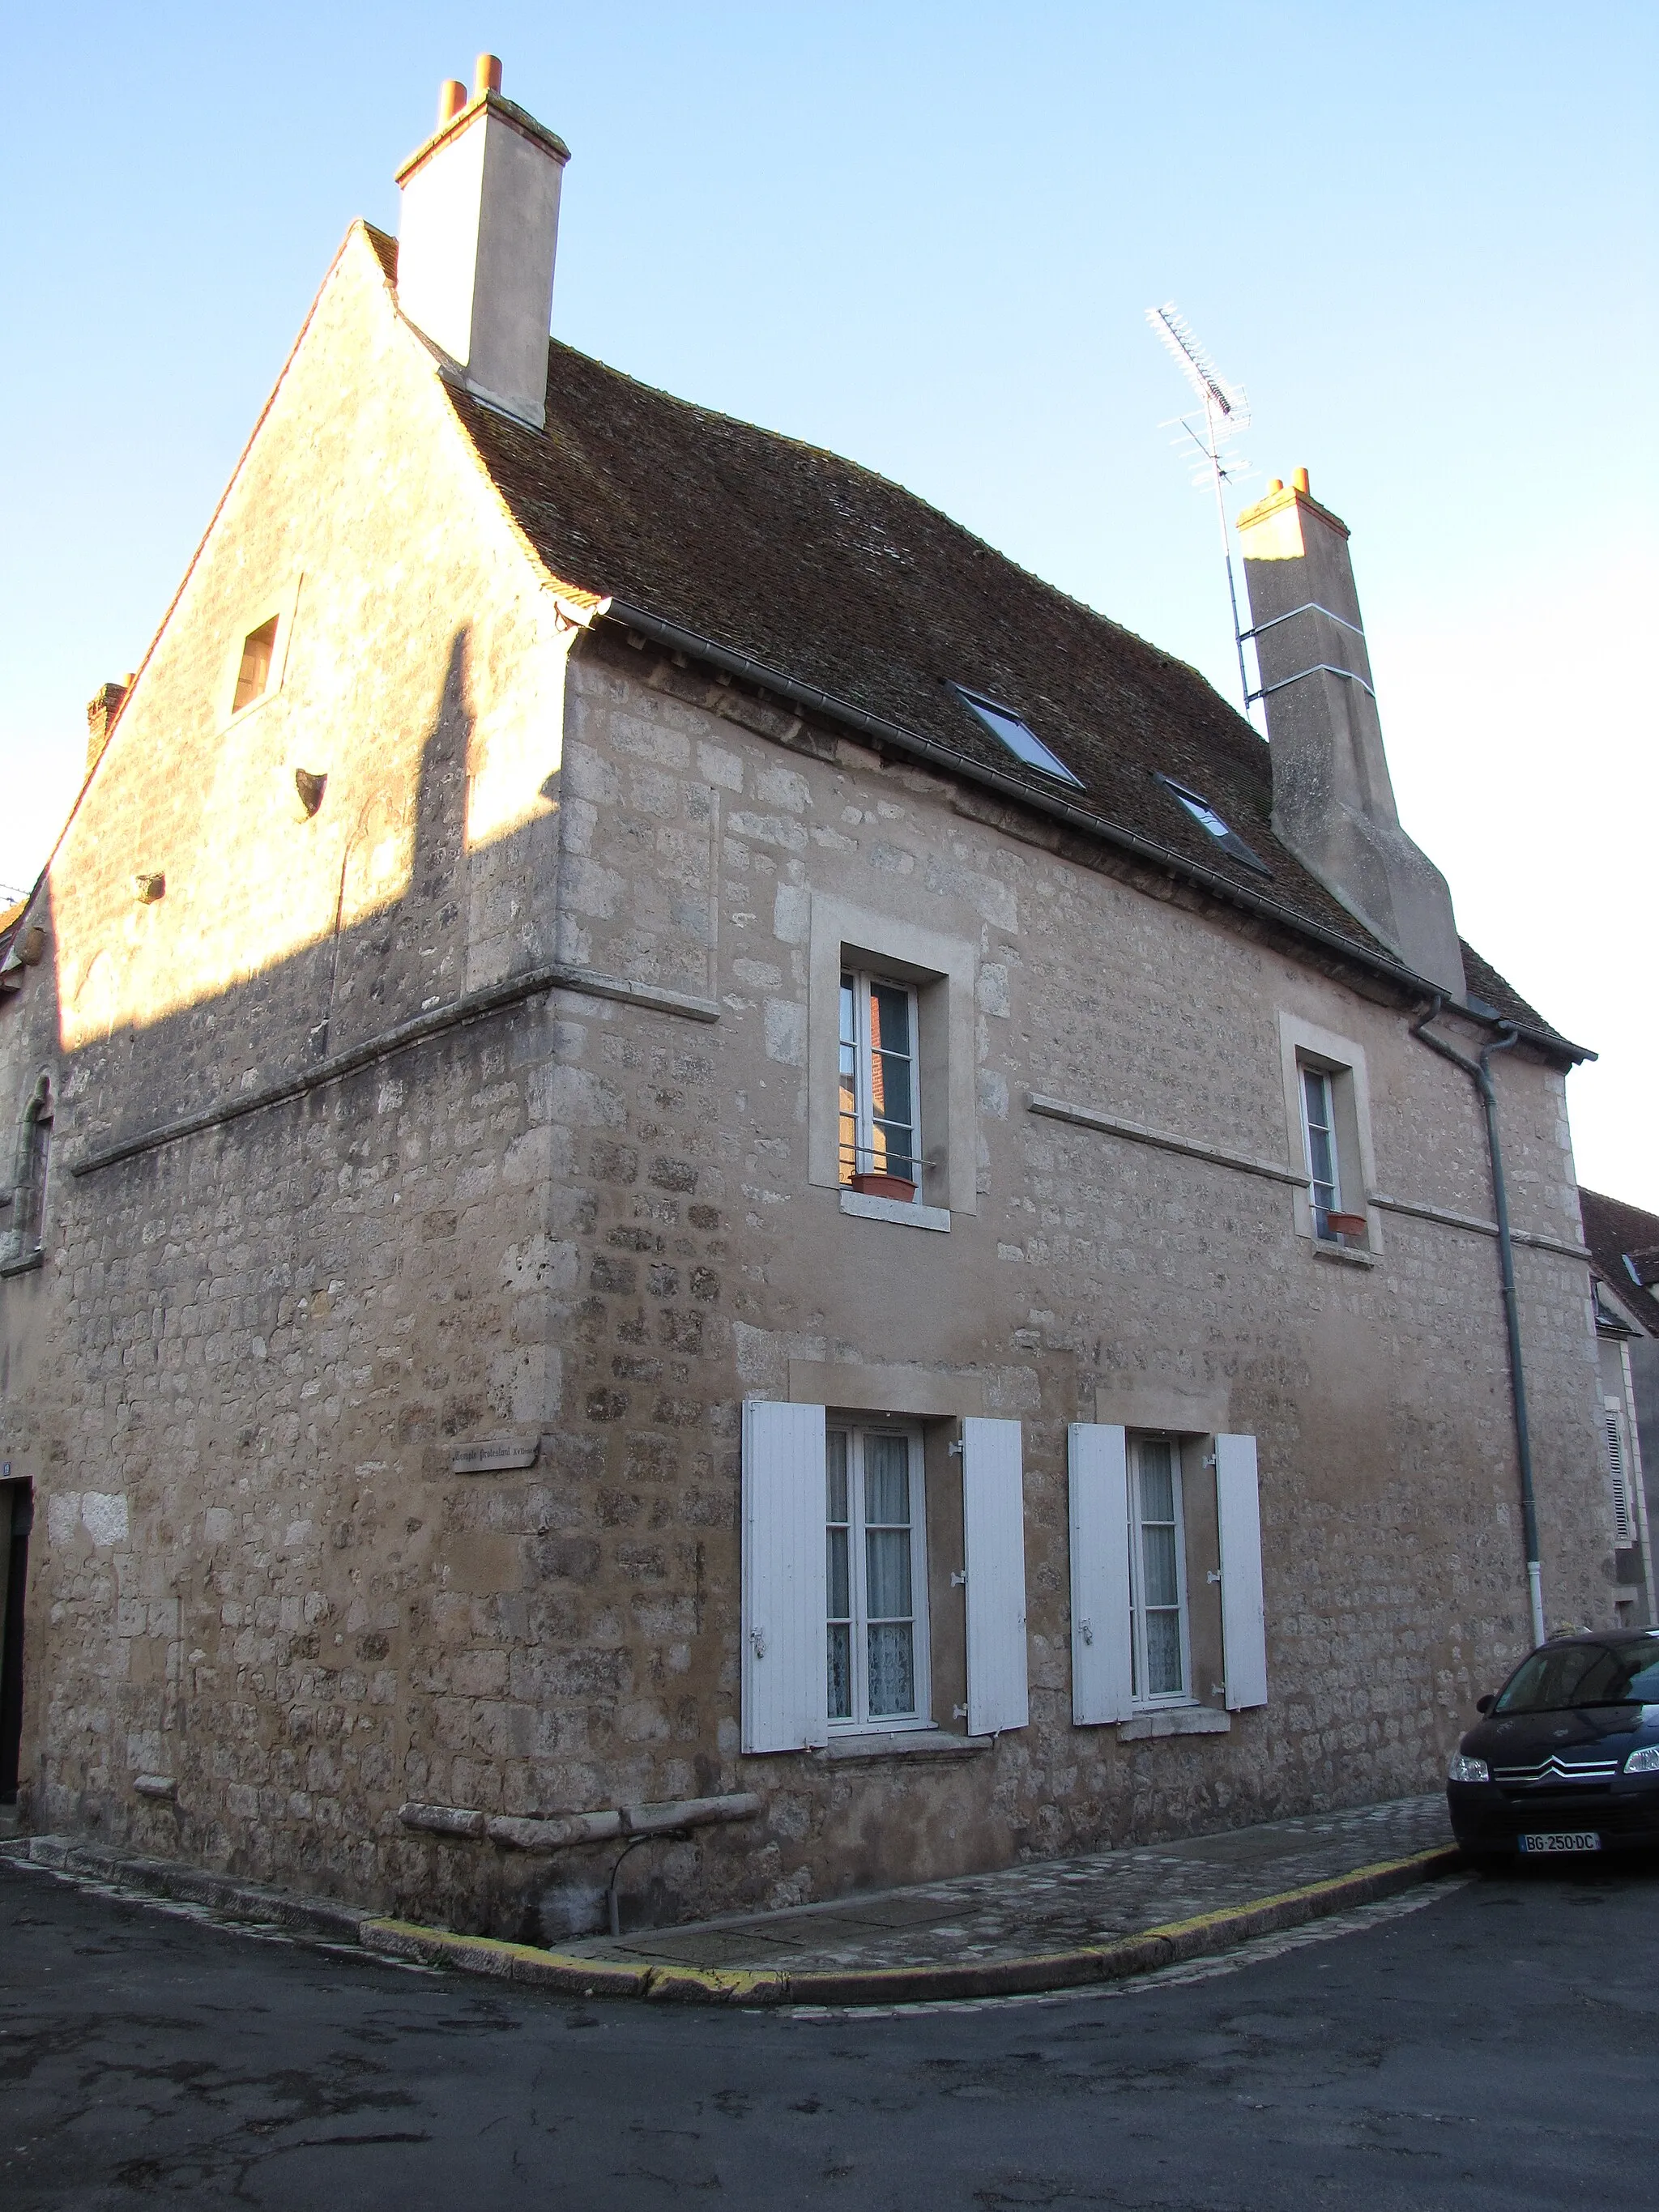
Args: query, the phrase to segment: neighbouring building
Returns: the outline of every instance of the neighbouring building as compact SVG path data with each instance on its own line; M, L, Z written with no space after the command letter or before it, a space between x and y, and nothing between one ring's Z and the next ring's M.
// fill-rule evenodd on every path
M665 397L547 337L563 146L486 77L402 169L401 240L351 228L149 653L93 702L87 784L0 966L0 1083L15 1148L0 1279L10 1764L22 1822L532 1938L592 1926L619 1837L661 1832L629 1869L633 1911L660 1917L763 1905L1431 1788L1471 1707L1533 1634L1492 1166L1477 1085L1425 1042L1492 1055L1510 1207L1544 1598L1551 1624L1610 1621L1624 1595L1564 1079L1581 1054L1457 937L1447 885L1396 820L1343 526L1298 477L1241 520L1271 745L1186 665L1047 586L907 492L836 456Z
M1579 1196L1586 1243L1591 1254L1603 1427L1614 1503L1619 1618L1638 1624L1659 1624L1650 1530L1659 1523L1659 1216L1581 1187Z

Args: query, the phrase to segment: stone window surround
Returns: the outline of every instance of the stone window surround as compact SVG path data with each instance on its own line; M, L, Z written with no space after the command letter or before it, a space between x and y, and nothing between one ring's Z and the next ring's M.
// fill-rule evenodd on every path
M216 720L221 735L246 719L282 692L290 640L302 578L297 574L288 586L249 606L233 626L234 635L228 643ZM269 674L264 691L238 711L234 705L246 639L274 617L277 625Z
M917 992L920 1117L927 1151L940 1164L925 1170L920 1203L912 1208L888 1201L848 1203L847 1212L934 1229L947 1226L950 1212L976 1213L978 1178L975 1091L975 992L977 957L972 943L816 891L811 896L808 988L808 1182L817 1186L840 1190L838 1096L840 977L845 966L860 967L914 984Z
M1301 1069L1309 1065L1329 1073L1337 1131L1338 1159L1346 1210L1365 1213L1368 1226L1364 1250L1352 1256L1373 1260L1382 1250L1382 1214L1370 1196L1376 1186L1365 1051L1358 1042L1280 1010L1278 1018L1290 1159L1306 1168ZM1305 1185L1291 1189L1295 1231L1318 1252L1342 1250L1316 1237L1312 1201Z

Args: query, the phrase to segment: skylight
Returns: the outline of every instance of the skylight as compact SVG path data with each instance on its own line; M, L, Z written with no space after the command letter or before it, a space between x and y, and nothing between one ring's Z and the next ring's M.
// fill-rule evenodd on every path
M1012 711L956 684L952 687L981 722L1018 759L1045 774L1082 789L1082 783Z
M1224 851L1258 872L1271 876L1272 871L1203 796L1160 774L1156 779L1170 791L1193 819L1206 831Z

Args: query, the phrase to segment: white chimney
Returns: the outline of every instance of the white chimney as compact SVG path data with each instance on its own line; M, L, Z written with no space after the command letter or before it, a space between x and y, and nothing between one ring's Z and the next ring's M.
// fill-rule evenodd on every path
M467 387L483 400L538 428L544 427L551 300L562 174L569 152L560 139L501 94L501 64L494 56L480 55L472 99L458 82L444 85L437 131L396 174L401 195L397 293L401 311L460 371Z

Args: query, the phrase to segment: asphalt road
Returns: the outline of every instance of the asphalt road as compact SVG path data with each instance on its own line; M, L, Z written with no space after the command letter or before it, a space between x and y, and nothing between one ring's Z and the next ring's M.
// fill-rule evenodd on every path
M1114 1994L888 2014L796 2016L566 2002L228 1931L0 1865L0 2204L7 2212L145 2205L591 2212L690 2203L747 2208L822 2204L871 2212L1045 2207L1154 2212L1524 2212L1537 2206L1650 2210L1659 2201L1654 2086L1659 2045L1659 1869L1552 1869L1417 1893L1328 1929Z

